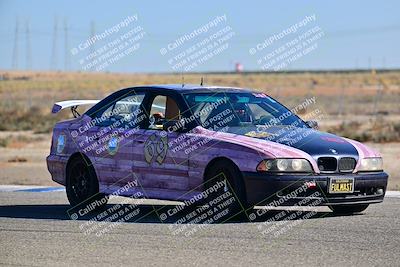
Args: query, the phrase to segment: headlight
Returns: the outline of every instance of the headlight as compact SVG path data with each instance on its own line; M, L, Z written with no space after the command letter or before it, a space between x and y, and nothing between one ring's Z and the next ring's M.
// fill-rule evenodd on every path
M271 159L269 160L264 160L259 163L257 167L257 171L264 172L311 172L313 171L311 166L309 162L305 159Z
M382 171L383 169L383 162L382 158L378 157L374 157L376 158L365 158L361 159L360 168L359 166L359 171Z

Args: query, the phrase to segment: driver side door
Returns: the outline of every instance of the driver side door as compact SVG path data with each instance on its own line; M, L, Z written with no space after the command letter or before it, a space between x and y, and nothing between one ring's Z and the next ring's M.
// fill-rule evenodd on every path
M139 178L139 182L146 192L147 197L156 197L170 199L175 199L186 192L189 188L188 161L188 154L182 149L171 149L172 145L177 143L183 137L184 133L166 130L164 126L171 122L181 119L181 112L175 100L171 96L161 95L153 95L150 100L151 104L149 110L148 122L135 134L134 141L134 172Z

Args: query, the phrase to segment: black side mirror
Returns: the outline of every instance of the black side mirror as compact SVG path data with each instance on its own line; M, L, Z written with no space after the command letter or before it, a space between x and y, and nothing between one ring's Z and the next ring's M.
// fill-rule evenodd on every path
M318 122L314 120L309 120L311 121L306 121L306 124L310 127L314 129L319 129L319 127Z

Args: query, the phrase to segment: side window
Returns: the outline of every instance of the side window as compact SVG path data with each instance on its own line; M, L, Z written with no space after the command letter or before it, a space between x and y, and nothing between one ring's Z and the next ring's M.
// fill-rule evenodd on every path
M124 127L133 128L139 125L141 121L145 118L143 110L140 107L145 95L143 92L138 94L131 94L121 97L110 102L103 110L99 110L96 114L96 125L101 126Z
M174 99L166 96L159 95L154 98L151 108L150 113L149 124L148 128L151 129L162 130L165 123L172 121L176 121L181 119L181 113Z

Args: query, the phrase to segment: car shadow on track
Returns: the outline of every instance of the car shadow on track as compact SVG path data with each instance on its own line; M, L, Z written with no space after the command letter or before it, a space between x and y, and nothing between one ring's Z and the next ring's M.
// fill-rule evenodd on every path
M56 205L14 205L0 206L0 218L46 219L55 220L74 220L87 221L91 220L102 221L109 221L114 222L118 221L126 223L160 223L171 224L178 223L182 224L189 223L204 223L206 220L194 220L202 216L194 213L195 209L185 209L177 211L176 206L164 205L134 205L108 204L105 208L100 211L81 211L79 216L79 211L73 211L69 205L64 205L58 204ZM216 218L210 223L245 223L268 222L292 220L316 219L328 217L334 217L339 216L331 212L311 211L306 211L281 208L272 210L254 209L239 213L234 216L228 215L218 217L218 214L213 214L208 218Z

